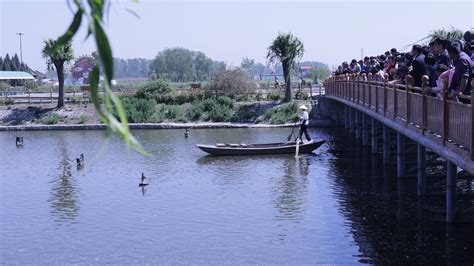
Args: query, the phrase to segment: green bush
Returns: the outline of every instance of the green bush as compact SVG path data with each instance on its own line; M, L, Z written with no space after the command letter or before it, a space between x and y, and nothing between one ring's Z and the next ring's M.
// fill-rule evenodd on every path
M229 107L229 108L233 108L234 104L234 102L231 98L224 96L219 96L217 99L217 103L221 105Z
M204 121L225 122L230 121L232 117L232 112L234 104L234 101L228 97L222 96L215 99L209 98L199 101L195 101L187 113L187 117L191 120L194 121L200 120Z
M254 105L241 105L237 110L231 120L232 122L243 121L255 121L258 115L256 114Z
M290 103L284 104L270 109L265 112L264 116L265 120L266 120L272 124L282 124L286 123L290 121L296 121L299 119L298 110L298 105L295 101Z
M273 101L278 101L283 98L283 97L282 93L278 92L270 91L267 95L267 99Z
M83 124L87 122L90 118L91 117L85 114L82 114L79 118L78 124Z
M56 124L60 121L61 117L61 116L55 113L52 114L47 117L42 119L42 121L44 124L53 125L51 124Z
M9 105L13 105L14 103L14 99L10 98L1 98L0 100L0 104L8 106Z
M168 120L178 122L187 122L187 120L181 107L182 106L176 105L162 105L159 112L163 114L165 119Z
M298 91L295 95L295 99L306 100L310 97L309 96L308 93L307 93L303 91Z
M135 123L139 123L148 122L151 118L155 112L155 108L156 102L154 99L139 99L131 97L122 97L122 103L125 110L128 122ZM118 117L118 113L114 113L115 116Z
M68 96L67 99L70 103L75 104L80 102L80 97L78 96Z
M151 99L155 99L159 96L170 93L172 90L171 86L165 81L161 79L151 81L147 83L140 88L139 88L135 94L137 98Z
M232 116L232 109L229 108L224 106L220 106L223 108L215 109L211 110L208 117L210 121L219 122L227 122L231 120Z

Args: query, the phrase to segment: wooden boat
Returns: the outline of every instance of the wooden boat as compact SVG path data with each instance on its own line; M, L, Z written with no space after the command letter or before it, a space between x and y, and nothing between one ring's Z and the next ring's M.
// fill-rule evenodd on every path
M215 145L207 145L197 144L196 146L200 149L212 155L222 155L220 156L229 155L258 155L281 154L295 154L296 150L296 142L292 142L278 143L256 144L228 144L218 143ZM312 141L304 143L299 143L299 153L310 153L320 147L326 141L321 140L319 141Z

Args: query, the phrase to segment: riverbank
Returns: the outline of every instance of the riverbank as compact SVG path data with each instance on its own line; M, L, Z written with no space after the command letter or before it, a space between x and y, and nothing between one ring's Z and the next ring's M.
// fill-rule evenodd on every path
M172 105L159 104L150 106L149 110L145 111L138 109L139 114L150 117L141 121L134 121L132 114L129 120L131 129L194 128L238 128L261 127L286 127L292 125L291 121L297 118L298 105L303 104L310 106L309 101L294 101L290 103L281 103L274 101L229 102L230 108L216 104L211 100L192 104ZM77 103L79 104L68 104L63 108L57 109L54 104L27 104L4 106L0 106L0 131L21 130L72 130L105 129L92 104ZM219 119L219 112L227 112L226 119ZM130 110L135 110L137 106L127 106L127 118ZM202 110L192 111L199 105L203 105ZM161 119L152 119L159 116Z
M197 123L132 123L128 125L132 129L186 129L184 128L193 129L220 128L274 128L291 127L295 124L290 123L282 124L264 124L242 123L216 122L201 122ZM55 125L26 125L4 126L0 126L0 131L24 131L47 130L105 130L107 125L101 124L57 124Z

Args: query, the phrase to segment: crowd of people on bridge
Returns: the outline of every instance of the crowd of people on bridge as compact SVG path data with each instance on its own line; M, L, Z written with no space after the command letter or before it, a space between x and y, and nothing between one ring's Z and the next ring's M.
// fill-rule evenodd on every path
M340 65L334 73L334 75L352 74L359 74L358 78L368 78L372 73L372 79L381 81L387 78L386 82L402 84L406 84L406 77L410 74L413 78L413 85L416 87L422 87L423 83L422 78L425 74L429 78L427 91L435 94L440 97L446 96L456 99L460 95L471 95L471 80L474 80L474 39L470 40L470 34L466 33L464 41L451 41L440 38L436 38L429 43L429 45L423 46L417 44L413 45L410 52L403 53L394 48L378 56L367 56L362 60L353 59L350 63L344 62ZM364 73L367 75L359 75Z

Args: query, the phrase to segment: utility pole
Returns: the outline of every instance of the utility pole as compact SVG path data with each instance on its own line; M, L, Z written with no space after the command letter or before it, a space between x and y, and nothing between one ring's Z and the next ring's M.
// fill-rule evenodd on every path
M22 35L23 35L25 34L20 32L15 34L19 35L20 39L20 59L21 63L23 63L22 56Z

